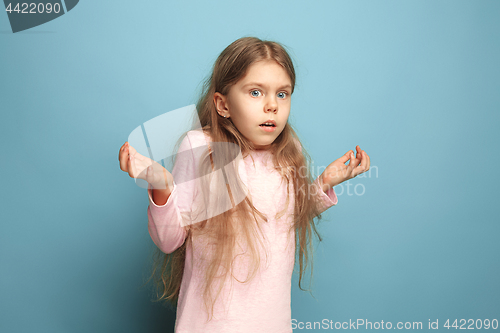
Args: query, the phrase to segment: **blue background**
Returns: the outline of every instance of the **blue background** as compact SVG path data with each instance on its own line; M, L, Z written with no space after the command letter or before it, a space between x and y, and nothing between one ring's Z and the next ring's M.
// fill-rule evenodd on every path
M356 1L286 2L250 1L183 2L161 1L137 2L84 0L62 17L24 32L12 34L6 12L0 14L0 103L2 130L0 237L0 332L167 332L173 329L175 313L151 301L147 287L140 287L148 276L150 254L154 246L147 231L147 193L119 169L118 150L133 129L153 117L196 102L202 82L219 53L236 38L251 36L279 41L291 49L298 77L290 118L317 167L325 166L359 144L371 156L371 172L350 181L351 186L336 187L340 202L325 213L319 229L325 241L316 245L312 290L314 297L298 289L296 274L292 283L292 317L300 322L366 320L373 322L422 322L426 330L429 321L439 320L440 332L446 319L500 319L500 230L498 214L499 163L500 85L500 1Z

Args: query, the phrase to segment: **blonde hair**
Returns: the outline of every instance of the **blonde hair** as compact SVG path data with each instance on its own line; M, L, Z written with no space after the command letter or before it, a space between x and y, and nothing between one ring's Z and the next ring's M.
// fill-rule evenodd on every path
M214 240L214 254L206 266L203 293L205 307L211 319L215 302L223 287L223 282L231 270L234 257L234 247L237 237L245 240L250 252L251 273L245 283L253 278L257 272L260 264L260 255L254 243L260 229L261 220L267 222L267 217L255 208L247 196L243 201L228 211L204 221L187 226L188 235L183 245L170 254L163 253L156 246L156 251L150 279L155 278L157 301L164 300L176 308L183 274L186 255L186 247L192 242L192 238L203 233ZM202 94L197 104L198 115L203 131L208 134L213 142L229 142L238 144L244 157L252 150L252 145L237 129L230 118L224 118L218 115L213 99L215 91L227 96L229 89L245 75L250 65L258 61L273 60L283 67L288 74L292 85L292 93L295 86L295 73L292 61L284 47L277 42L260 40L254 37L244 37L235 41L225 48L216 60L211 74L204 83ZM289 231L295 230L296 254L299 258L300 271L299 276L299 288L303 290L302 279L310 259L312 276L312 243L311 238L313 230L321 242L321 237L316 229L314 218L321 219L319 208L318 193L308 167L310 163L310 156L300 145L299 137L288 122L282 132L272 144L270 149L275 167L286 181L288 194L293 183L295 199L294 216ZM217 158L225 153L216 154L209 152L200 164L205 170L224 163ZM287 194L285 209L277 214L277 219L286 212L290 199ZM294 171L303 169L307 170L306 175ZM248 217L243 224L240 217ZM212 286L216 286L216 293L212 292ZM223 279L216 284L219 277Z

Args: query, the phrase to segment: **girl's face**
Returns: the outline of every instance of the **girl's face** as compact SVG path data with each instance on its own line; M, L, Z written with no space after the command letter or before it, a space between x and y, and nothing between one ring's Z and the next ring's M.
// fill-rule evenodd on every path
M284 129L290 112L292 87L290 78L285 70L276 62L271 59L254 63L249 67L245 76L232 86L226 96L217 92L214 96L214 101L219 114L224 115L231 118L233 123L243 136L252 142L256 149L268 149ZM275 122L274 127L263 126L267 121Z

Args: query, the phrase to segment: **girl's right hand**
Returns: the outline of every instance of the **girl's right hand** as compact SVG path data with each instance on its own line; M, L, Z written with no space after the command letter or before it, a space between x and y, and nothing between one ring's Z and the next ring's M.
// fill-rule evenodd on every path
M128 142L124 142L126 143L120 148L119 155L120 169L123 171L128 173L130 177L135 178L133 179L139 178L144 180L153 186L154 189L166 189L171 190L173 187L173 177L170 172L165 169L162 165L138 153L133 147L129 146Z

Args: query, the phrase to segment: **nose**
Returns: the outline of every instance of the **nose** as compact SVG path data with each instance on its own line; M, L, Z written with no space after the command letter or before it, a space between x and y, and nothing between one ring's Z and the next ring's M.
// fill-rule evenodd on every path
M265 107L265 111L267 112L271 112L276 113L278 108L278 105L275 99L275 98L270 97L267 102Z

